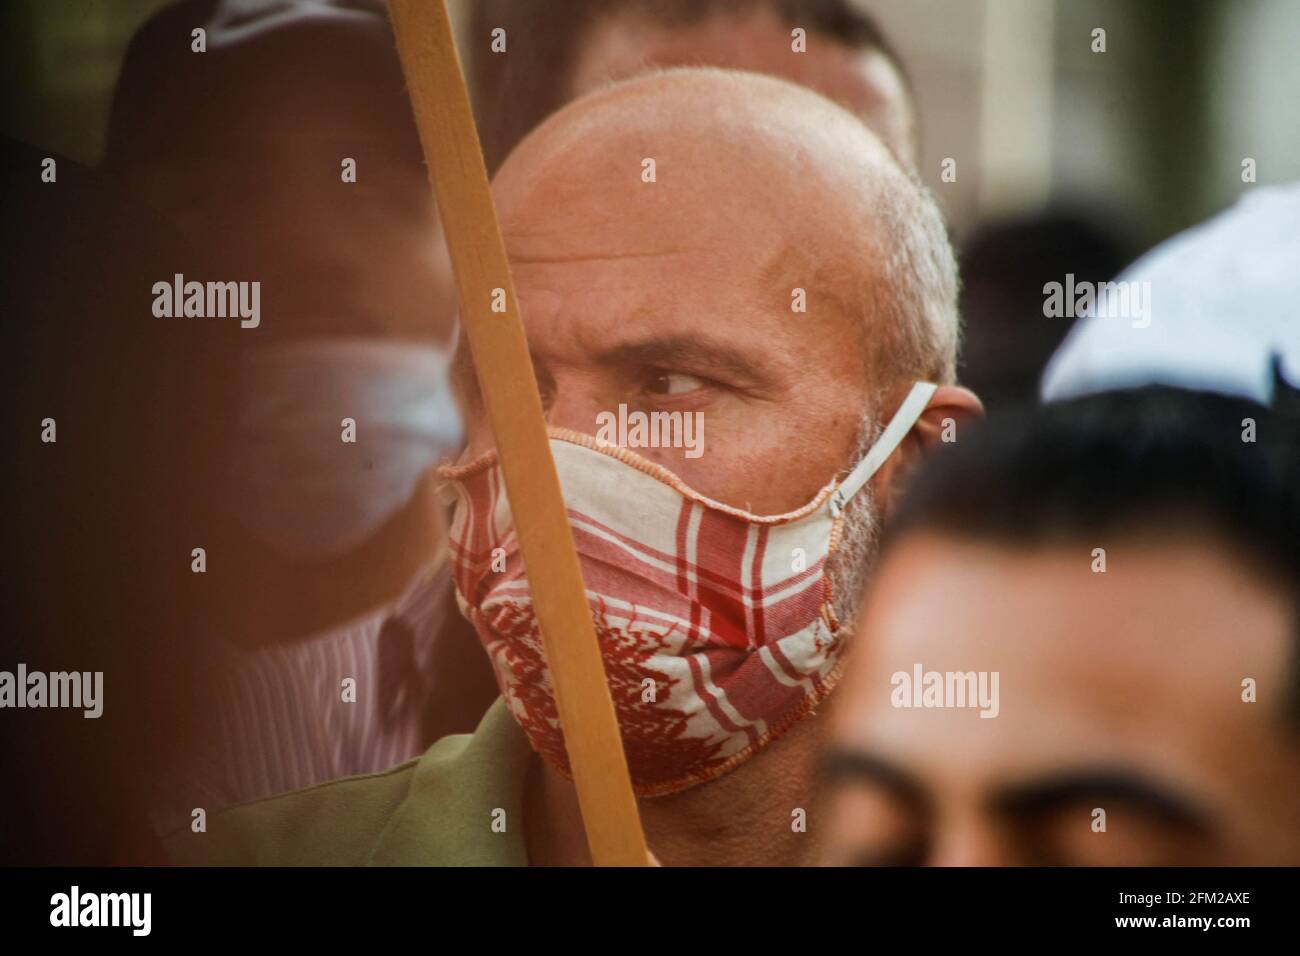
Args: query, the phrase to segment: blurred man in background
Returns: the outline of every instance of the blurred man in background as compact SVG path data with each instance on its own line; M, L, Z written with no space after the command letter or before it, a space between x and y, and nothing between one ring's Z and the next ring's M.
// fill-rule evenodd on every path
M919 127L916 104L904 65L872 17L853 0L577 0L553 5L517 0L477 0L472 5L469 33L478 120L489 172L493 172L527 132L567 102L608 83L650 70L682 66L717 66L773 75L815 90L862 119L906 165L917 163Z
M1063 208L1039 214L983 223L964 241L959 252L962 276L960 307L966 336L961 365L962 379L980 395L992 417L1006 407L1035 404L1044 367L1072 328L1073 318L1045 315L1045 287L1060 282L1100 283L1113 279L1131 260L1134 253L1114 217L1100 218Z
M1162 243L1123 272L1101 295L1091 313L1080 320L1048 364L1041 383L1042 398L1048 401L1153 383L1239 396L1265 405L1288 399L1300 381L1300 267L1300 182L1287 185L1257 188L1225 212ZM1137 315L1130 307L1138 297L1147 302L1146 314Z
M838 738L831 756L832 862L1294 864L1300 860L1296 717L1300 688L1297 614L1300 604L1300 289L1300 186L1261 189L1225 213L1160 245L1110 284L1050 362L1041 389L1051 405L967 436L926 475L900 512L873 596L850 689L839 699ZM925 673L964 680L999 674L996 707L925 707Z
M1300 435L1295 420L1244 399L1155 387L1068 401L973 432L936 460L897 513L868 602L849 682L836 704L834 744L828 755L827 861L838 864L1059 865L1297 865L1300 861Z

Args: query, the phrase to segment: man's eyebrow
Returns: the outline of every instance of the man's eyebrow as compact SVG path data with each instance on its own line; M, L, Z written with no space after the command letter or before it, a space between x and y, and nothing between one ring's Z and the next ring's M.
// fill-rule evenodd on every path
M873 784L885 790L893 797L913 809L928 812L931 807L931 800L928 792L920 780L902 768L882 757L864 751L842 748L831 748L823 754L819 767L819 774L827 784L848 780L856 782Z
M627 365L660 366L667 368L688 368L700 371L714 370L756 382L766 382L769 377L761 368L758 357L735 345L711 339L707 340L685 335L674 335L616 344L595 353L597 360L605 363Z
M1072 771L1048 778L1002 788L991 800L992 808L1001 815L1012 817L1040 814L1070 803L1090 802L1104 809L1108 804L1135 807L1166 823L1191 832L1208 835L1212 830L1212 814L1194 801L1182 795L1173 787L1138 771L1103 767Z

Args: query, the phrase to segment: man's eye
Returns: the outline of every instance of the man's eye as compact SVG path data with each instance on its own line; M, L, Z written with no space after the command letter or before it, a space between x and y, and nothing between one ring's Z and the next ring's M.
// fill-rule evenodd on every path
M676 395L688 393L704 387L707 383L699 377L681 373L669 373L665 372L652 375L648 381L647 392L658 395Z

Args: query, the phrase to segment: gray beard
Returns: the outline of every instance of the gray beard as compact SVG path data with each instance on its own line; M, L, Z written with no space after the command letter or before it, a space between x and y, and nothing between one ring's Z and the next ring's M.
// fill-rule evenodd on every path
M869 484L859 490L844 509L839 545L828 561L826 571L832 592L832 608L841 626L851 629L876 561L880 545L881 525L876 511L873 492ZM867 454L883 429L869 415L863 422L852 460L854 466Z

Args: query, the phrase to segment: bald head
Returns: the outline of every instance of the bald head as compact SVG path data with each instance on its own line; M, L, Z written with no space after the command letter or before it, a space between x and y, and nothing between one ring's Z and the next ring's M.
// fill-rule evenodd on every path
M621 82L571 104L540 127L509 157L496 178L494 191L513 262L549 256L557 232L581 255L584 243L595 256L690 253L720 281L756 283L772 309L791 315L792 289L805 289L808 314L845 322L877 384L917 377L952 379L957 339L955 266L939 213L923 189L870 130L849 113L809 90L771 77L711 69L677 69Z
M799 507L854 461L866 421L889 412L915 378L950 378L955 352L954 265L937 210L877 138L851 115L811 91L761 75L705 69L681 69L637 77L576 101L534 131L504 163L493 186L524 322L551 424L593 434L599 417L619 409L702 414L706 433L702 456L671 448L639 449L708 496L753 511L777 514ZM490 442L486 429L476 429L471 406L469 435Z

